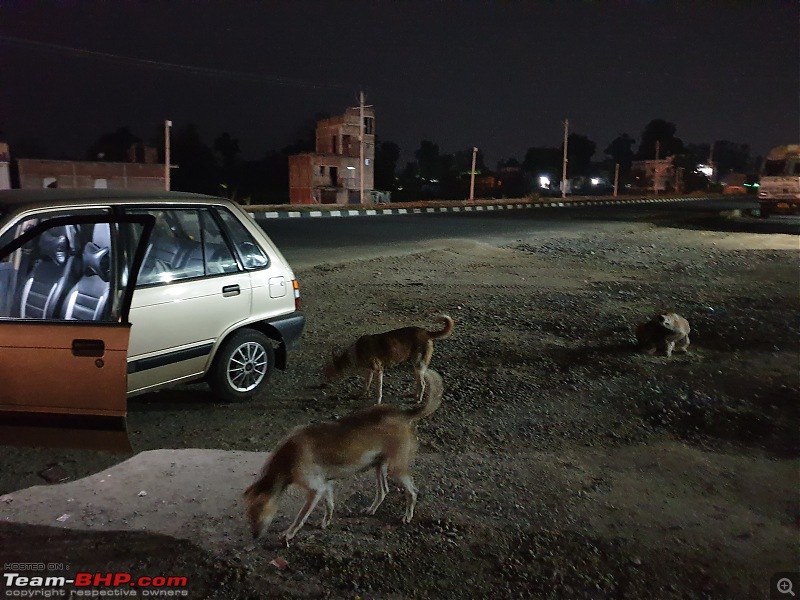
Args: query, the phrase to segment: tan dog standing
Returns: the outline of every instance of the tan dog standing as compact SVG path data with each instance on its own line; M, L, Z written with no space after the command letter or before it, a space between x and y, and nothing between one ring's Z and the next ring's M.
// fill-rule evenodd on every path
M640 351L648 355L663 351L667 357L671 357L673 350L686 352L690 343L689 334L692 330L687 320L675 313L663 313L655 316L650 320L637 326L635 332Z
M334 508L332 480L348 477L371 468L376 472L376 494L372 503L364 512L371 515L375 513L389 491L387 474L397 479L406 491L406 509L402 520L405 524L412 520L417 498L417 492L408 468L417 448L414 432L414 422L433 413L440 406L443 390L441 377L434 370L428 370L424 376L427 383L424 403L410 409L403 409L393 405L373 405L334 422L307 425L293 430L278 446L268 459L257 479L244 493L247 519L254 539L262 536L276 514L280 497L291 483L307 490L306 502L292 524L282 536L287 545L302 527L319 501L324 497L326 505L321 527L327 527L331 520Z
M382 387L384 368L410 362L414 369L416 382L416 393L421 401L424 392L425 382L424 375L430 362L434 349L433 340L445 338L451 334L454 326L453 318L443 314L444 328L439 331L429 331L420 327L405 327L378 334L363 335L352 345L340 353L334 353L323 371L327 381L339 378L348 370L360 370L365 372L365 380L364 397L368 395L374 375L378 375L378 391L377 404L382 403Z

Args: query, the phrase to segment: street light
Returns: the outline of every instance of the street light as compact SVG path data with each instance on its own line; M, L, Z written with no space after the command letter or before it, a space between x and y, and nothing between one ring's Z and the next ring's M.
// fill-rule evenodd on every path
M167 191L171 190L170 177L170 129L172 126L172 120L164 120L165 137L165 190Z
M470 201L474 200L474 181L475 177L476 157L478 149L477 147L473 147L472 163L470 185Z
M564 125L564 135L563 154L562 177L562 185L561 183L562 191L562 199L566 198L567 186L567 181L566 179L567 175L568 153L568 138L569 120L565 118Z

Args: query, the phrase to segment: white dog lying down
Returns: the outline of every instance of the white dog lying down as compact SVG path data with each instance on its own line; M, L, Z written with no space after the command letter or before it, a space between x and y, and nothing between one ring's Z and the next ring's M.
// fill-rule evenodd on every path
M656 352L664 352L669 358L674 350L686 352L690 343L689 334L692 330L687 320L675 313L662 313L655 316L650 320L637 326L635 331L640 351L651 356Z

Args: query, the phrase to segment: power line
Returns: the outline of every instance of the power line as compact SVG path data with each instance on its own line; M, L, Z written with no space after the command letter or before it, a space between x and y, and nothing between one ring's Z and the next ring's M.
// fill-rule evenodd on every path
M30 47L53 52L66 52L77 56L105 60L123 64L202 76L215 77L222 77L257 83L265 83L290 87L297 87L309 89L352 89L352 86L341 84L318 83L302 80L271 76L254 73L232 71L214 68L152 60L96 51L15 37L0 35L0 42Z

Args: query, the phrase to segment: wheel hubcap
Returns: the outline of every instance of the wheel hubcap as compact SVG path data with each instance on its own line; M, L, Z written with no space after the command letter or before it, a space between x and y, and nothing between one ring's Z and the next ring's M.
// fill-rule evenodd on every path
M264 379L269 365L266 352L263 346L255 342L248 342L235 349L228 364L227 374L228 382L233 389L239 392L245 392L253 390Z

